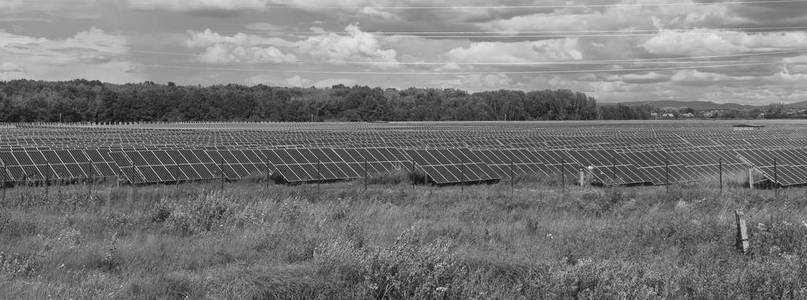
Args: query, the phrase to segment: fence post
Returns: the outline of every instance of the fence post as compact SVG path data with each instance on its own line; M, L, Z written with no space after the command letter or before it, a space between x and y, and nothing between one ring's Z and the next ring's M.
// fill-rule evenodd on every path
M741 251L744 255L747 252L749 245L746 221L744 214L742 210L735 210L736 222L736 227L737 231L736 236L736 245L737 249Z
M579 174L579 185L582 187L586 186L585 185L585 176L584 169L580 169Z
M514 163L512 159L510 161L510 177L511 195L511 199L514 192Z
M754 189L753 172L753 167L750 167L749 165L748 171L749 189Z

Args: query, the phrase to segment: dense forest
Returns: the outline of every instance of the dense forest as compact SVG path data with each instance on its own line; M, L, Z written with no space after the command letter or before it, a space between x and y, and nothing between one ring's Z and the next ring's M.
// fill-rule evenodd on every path
M337 85L330 88L302 88L272 87L264 85L246 86L233 84L209 86L179 86L172 83L158 84L151 82L119 85L83 80L52 82L25 80L0 81L0 122L57 122L184 121L396 121L469 120L585 120L608 119L649 119L652 108L648 106L631 107L623 105L598 106L596 100L582 93L565 90L520 91L504 90L471 93L454 89L431 89L411 88L403 90Z

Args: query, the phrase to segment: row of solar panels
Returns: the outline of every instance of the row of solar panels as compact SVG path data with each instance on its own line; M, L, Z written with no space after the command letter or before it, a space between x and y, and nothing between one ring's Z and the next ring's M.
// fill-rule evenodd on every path
M725 173L745 169L749 163L760 168L761 173L783 185L807 184L807 150L705 151L674 152L648 151L623 153L606 150L549 150L543 151L521 150L417 149L402 150L393 148L321 148L306 149L154 150L96 149L0 151L0 161L4 167L0 175L2 181L57 179L85 179L97 177L120 177L133 184L203 180L225 178L231 180L270 174L287 182L304 182L361 178L370 175L414 168L424 173L436 184L493 181L513 176L532 175L555 177L562 175L574 179L580 170L589 170L594 181L604 184L664 184L668 182L694 181L718 178L721 164ZM774 158L778 161L779 173L769 170Z

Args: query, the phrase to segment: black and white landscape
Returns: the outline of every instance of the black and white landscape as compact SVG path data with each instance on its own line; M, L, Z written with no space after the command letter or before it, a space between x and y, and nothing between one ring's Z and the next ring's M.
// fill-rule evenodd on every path
M674 1L662 0L533 1L199 0L0 0L0 299L728 299L807 298L807 10L807 0Z

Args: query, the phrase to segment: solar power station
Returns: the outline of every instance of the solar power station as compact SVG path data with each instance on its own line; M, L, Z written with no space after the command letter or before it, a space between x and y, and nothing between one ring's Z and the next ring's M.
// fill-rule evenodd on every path
M267 176L284 183L297 183L352 180L395 172L417 172L424 175L430 183L438 185L494 182L524 175L541 177L568 178L571 183L582 172L589 175L592 184L609 186L622 185L663 185L686 182L714 182L723 174L752 171L754 180L784 187L807 185L807 133L798 126L776 125L754 130L733 131L729 124L680 123L636 126L629 123L608 125L533 123L454 123L393 123L371 124L360 123L250 124L229 123L187 124L157 124L121 126L33 126L0 128L0 181L7 183L70 182L110 179L134 185L215 180L236 180L257 176Z

